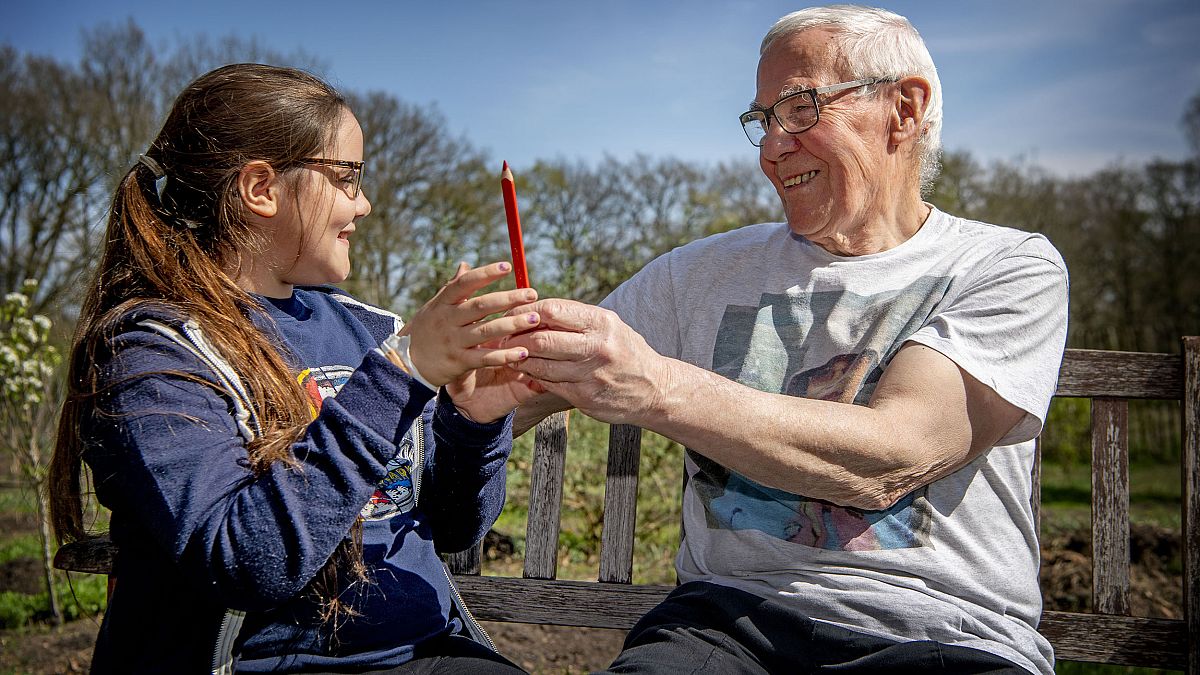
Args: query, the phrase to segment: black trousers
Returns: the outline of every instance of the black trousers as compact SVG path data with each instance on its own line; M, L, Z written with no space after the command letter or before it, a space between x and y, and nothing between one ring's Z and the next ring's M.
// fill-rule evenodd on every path
M506 675L525 674L526 672L504 657L482 644L462 635L449 635L422 643L417 647L412 660L398 667L382 671L373 671L368 675Z
M679 586L659 605L646 614L628 634L622 652L604 673L678 675L692 673L768 675L776 673L921 674L981 674L1030 675L1026 670L1001 657L980 650L928 641L899 642L852 631L814 620L790 609L784 604L735 589L704 582L692 582Z

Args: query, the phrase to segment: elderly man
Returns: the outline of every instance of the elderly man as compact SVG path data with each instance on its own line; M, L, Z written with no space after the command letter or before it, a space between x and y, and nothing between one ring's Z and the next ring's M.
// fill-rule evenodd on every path
M676 562L681 585L632 630L612 672L903 672L921 668L953 673L1052 672L1052 648L1036 631L1041 609L1037 577L1039 553L1030 503L1033 447L1053 393L1066 335L1068 280L1060 255L1043 236L954 217L921 200L922 191L937 174L941 112L940 84L930 55L909 21L888 11L844 6L803 10L781 18L762 40L755 99L740 120L781 200L787 222L754 225L690 243L653 261L597 307L551 299L534 304L548 329L521 336L532 357L518 366L546 391L520 413L525 429L551 411L573 406L600 420L641 425L688 447L683 540Z

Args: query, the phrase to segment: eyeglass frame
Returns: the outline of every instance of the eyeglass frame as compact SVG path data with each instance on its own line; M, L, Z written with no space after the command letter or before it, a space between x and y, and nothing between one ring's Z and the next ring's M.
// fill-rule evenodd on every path
M352 199L357 199L361 191L361 187L365 170L365 161L360 161L344 160L320 158L302 158L298 161L305 164L348 168L352 170L354 179L351 192L347 195Z
M867 78L803 90L782 97L769 107L749 110L743 113L739 117L743 131L750 142L756 147L762 147L770 127L770 121L773 117L776 122L787 134L800 134L812 128L820 121L820 106L817 96L887 82L894 82L894 78ZM808 96L812 102L815 113L813 123L801 129L793 131L785 125L775 111L777 107L786 102L801 96ZM764 132L756 143L747 126L748 122L759 121L760 117Z

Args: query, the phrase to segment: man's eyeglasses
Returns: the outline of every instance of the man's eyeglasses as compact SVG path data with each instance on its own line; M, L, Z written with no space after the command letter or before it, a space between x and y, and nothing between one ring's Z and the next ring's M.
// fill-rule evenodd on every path
M351 170L350 176L340 178L337 182L338 186L352 199L356 199L360 191L365 167L365 163L361 161L354 161L319 158L300 158L302 163L316 165L347 168Z
M805 90L783 97L768 109L751 110L740 115L740 121L747 137L754 146L761 147L768 130L770 118L774 117L783 130L791 134L799 134L813 127L819 121L820 111L817 96L893 80L885 78L871 78L858 80Z

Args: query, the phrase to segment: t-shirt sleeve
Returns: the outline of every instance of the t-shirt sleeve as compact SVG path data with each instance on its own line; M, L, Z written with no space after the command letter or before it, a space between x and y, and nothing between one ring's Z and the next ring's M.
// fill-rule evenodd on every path
M1044 237L1032 236L972 278L944 310L936 313L909 339L941 352L972 376L1027 413L996 445L1007 445L1031 439L1039 433L1055 390L1067 331L1068 297L1068 274L1060 255Z
M622 284L601 302L599 306L612 310L627 324L642 336L656 353L673 358L679 358L681 351L681 343L674 284L671 272L673 252L658 257Z

